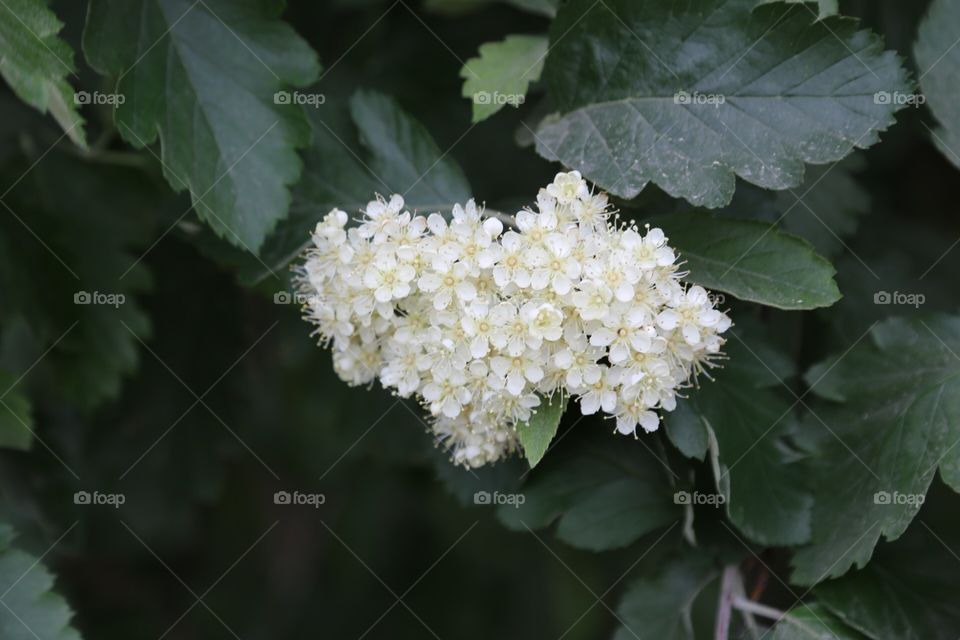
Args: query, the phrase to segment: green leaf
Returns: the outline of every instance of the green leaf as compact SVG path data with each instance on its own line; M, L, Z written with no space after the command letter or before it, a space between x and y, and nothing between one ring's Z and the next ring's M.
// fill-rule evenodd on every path
M421 209L432 210L446 207L469 198L469 186L459 166L453 162L437 162L444 156L423 126L404 112L394 99L382 93L360 90L350 98L350 112L359 133L361 142L372 155L368 165L373 176L382 186L402 195Z
M837 164L811 166L806 173L806 179L802 187L793 191L770 191L746 184L739 185L731 204L717 213L734 217L748 217L779 225L785 230L810 242L818 253L829 258L840 255L846 247L846 238L853 236L859 225L861 217L870 211L871 200L869 192L856 180L853 174L862 170L865 164L861 155L854 154Z
M707 585L717 578L718 572L712 560L703 553L688 551L684 556L667 563L659 574L639 579L630 585L617 609L618 615L622 624L614 636L614 640L634 640L639 637L661 640L695 640L691 612L694 602Z
M952 473L960 430L960 319L948 316L932 316L925 319L892 319L874 326L870 334L841 353L811 369L805 377L814 394L832 401L810 404L817 421L810 420L806 428L830 431L809 475L814 480L813 543L795 552L793 580L799 584L814 584L822 580L843 575L852 567L865 566L881 536L893 541L903 533L919 509L938 465L944 464L944 479L960 491L960 479Z
M593 441L577 449L576 455L552 456L534 472L530 481L521 489L524 500L519 506L503 505L498 508L498 517L509 528L520 531L545 527L557 520L557 534L560 539L576 547L598 551L626 546L648 533L680 520L681 508L673 501L673 488L669 481L671 472L641 441L609 437L599 442Z
M75 73L72 49L57 35L63 26L44 0L5 0L0 9L0 73L18 97L41 112L51 114L75 144L86 148L83 120L77 111L74 91L66 77Z
M932 132L936 146L955 165L960 169L960 92L956 80L960 72L960 50L956 45L956 25L960 23L960 5L950 0L934 0L920 26L914 50L919 70L919 82L929 107L942 126Z
M0 371L0 447L5 447L22 450L27 450L32 446L34 425L31 405L29 399L15 388L18 382L17 378L6 372Z
M485 43L479 47L479 57L468 59L459 75L464 79L462 96L472 100L472 122L479 122L489 117L501 109L507 101L515 107L522 103L530 83L539 79L547 52L547 38L542 36L509 35L502 41Z
M531 468L535 467L542 459L556 433L567 403L567 399L561 391L548 398L541 397L541 405L537 407L529 422L517 424L517 432L525 454Z
M957 558L955 554L960 545L956 520L957 498L951 495L950 505L944 504L940 514L932 514L925 508L918 521L902 538L892 544L882 545L866 568L817 586L814 593L818 600L846 623L872 638L895 638L899 640L955 640L960 634L960 588L956 579Z
M726 508L731 521L752 540L767 545L784 545L799 544L809 540L812 499L807 489L802 470L785 451L783 440L793 424L792 412L793 398L781 388L781 380L790 376L790 361L765 341L759 332L741 335L731 330L725 349L729 357L725 366L714 373L715 381L704 380L688 399L678 402L678 410L687 412L683 419L690 421L693 415L705 431L713 433L719 450L719 489L726 497Z
M449 210L457 203L463 203L471 197L470 186L454 159L443 153L423 126L390 97L371 91L358 91L350 101L350 114L341 112L333 105L309 114L313 131L313 142L304 154L306 169L304 178L296 187L290 215L267 240L261 252L262 261L275 272L280 272L307 247L310 233L318 221L335 207L354 215L377 194L403 193L407 207L422 213ZM258 282L271 274L261 263L248 256L241 256L241 279L247 283Z
M801 604L790 610L787 616L775 626L771 640L863 640L864 636L844 624L819 603L814 602L809 604Z
M695 410L692 402L679 402L675 410L664 416L665 429L669 440L679 451L689 458L704 460L709 449L709 430Z
M287 214L291 197L288 188L301 176L301 162L294 149L309 143L309 129L300 106L277 92L311 83L320 71L314 52L291 28L278 19L283 3L261 0L208 0L197 4L182 0L92 0L83 39L87 59L97 71L118 76L117 91L125 100L114 110L114 119L123 138L139 149L160 138L165 177L177 192L189 188L196 213L227 241L256 253L268 232Z
M27 157L12 165L0 177L0 182L7 185L19 180L4 200L15 214L0 216L0 299L5 300L0 316L6 339L31 346L31 355L15 371L26 371L35 362L52 370L57 391L73 401L78 408L91 408L104 399L118 396L123 377L136 369L141 346L132 332L145 339L150 334L150 323L136 296L150 288L151 280L141 260L143 250L159 234L148 225L167 202L166 191L136 169L90 164L54 150L24 176L33 159ZM84 203L82 216L76 213L79 202Z
M682 197L696 205L717 208L731 202L736 176L767 189L787 189L803 183L805 163L823 164L839 160L856 148L866 148L879 140L878 133L894 123L893 113L904 105L875 101L875 93L910 90L906 73L894 52L883 52L881 40L871 32L858 30L856 21L832 17L821 20L803 4L753 7L756 0L701 0L680 5L653 0L617 0L596 5L590 0L573 0L563 5L551 27L551 50L543 73L562 117L546 121L537 131L537 152L578 170L600 187L619 197L634 198L651 180L673 197Z
M70 624L73 613L64 598L53 591L54 578L38 558L11 546L14 536L12 528L3 523L0 527L0 586L2 590L4 607L0 608L0 636L6 640L80 640L80 635Z
M829 262L816 253L806 241L778 230L767 223L713 216L705 213L689 212L653 218L650 223L662 227L690 273L687 279L712 290L726 292L740 299L788 310L810 309L830 306L841 297L833 276L835 271Z

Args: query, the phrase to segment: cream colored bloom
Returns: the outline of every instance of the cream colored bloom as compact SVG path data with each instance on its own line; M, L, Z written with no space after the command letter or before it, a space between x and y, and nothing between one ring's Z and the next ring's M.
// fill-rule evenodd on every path
M659 228L613 227L605 193L592 193L578 172L561 173L537 195L535 208L516 213L514 229L505 230L501 220L486 216L473 200L453 208L449 217L436 212L423 216L406 211L401 196L371 200L352 229L347 214L335 208L319 222L295 279L304 302L304 318L316 325L320 343L332 347L335 372L350 385L368 384L376 379L402 397L416 397L428 411L431 430L457 463L474 467L494 462L519 448L515 425L528 420L543 397L559 392L572 396L584 416L602 412L615 421L618 434L656 431L662 412L675 409L677 390L721 350L730 321L701 286L687 286L678 275L677 257Z

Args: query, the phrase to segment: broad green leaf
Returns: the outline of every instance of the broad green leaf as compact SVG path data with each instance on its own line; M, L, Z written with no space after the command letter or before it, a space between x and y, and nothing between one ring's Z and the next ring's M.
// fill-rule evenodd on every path
M80 640L80 635L71 625L72 611L63 597L52 591L55 579L37 557L11 546L15 535L9 525L3 524L0 528L0 591L3 595L3 606L0 610L0 636L6 640Z
M662 227L690 273L687 279L712 290L726 292L740 299L788 310L807 309L830 306L841 297L833 276L835 271L830 263L815 252L806 241L778 230L769 224L756 221L713 216L705 213L690 212L656 217L650 223Z
M479 47L479 57L467 60L459 75L464 79L462 95L472 101L472 122L479 122L499 111L506 103L517 107L524 101L529 84L539 79L547 52L547 38L542 36L510 35L501 41L485 43Z
M919 70L919 83L928 104L941 126L932 133L936 145L953 164L960 168L960 89L957 84L957 78L960 73L960 48L956 47L957 27L960 22L960 5L952 0L934 0L920 26L914 50Z
M457 203L462 203L471 197L471 188L453 158L443 153L423 126L390 97L363 90L355 94L349 105L355 118L333 106L308 112L313 132L313 144L304 152L305 176L295 188L291 213L268 238L261 252L262 262L278 274L307 247L310 233L318 221L335 207L354 215L378 194L402 193L408 207L419 212L448 211ZM271 275L264 265L248 256L237 255L234 260L241 263L240 278L247 283L258 282ZM357 130L363 135L363 146L358 138Z
M789 611L787 616L776 625L770 640L864 640L864 636L847 626L819 603L814 602L809 604L800 604Z
M616 632L613 640L634 640L638 638L662 640L695 640L694 631L691 615L691 610L695 600L708 584L717 578L718 572L713 562L707 555L694 551L688 551L683 557L674 559L665 565L659 574L641 578L630 585L616 609L622 626Z
M84 50L91 65L100 72L117 76L116 92L125 98L114 111L114 120L123 138L139 149L160 139L165 177L175 190L189 189L195 211L219 235L238 246L256 253L266 236L287 213L290 201L289 186L299 179L302 166L295 149L309 143L309 128L289 86L305 86L316 78L319 68L314 52L291 28L279 20L282 3L265 0L209 0L197 3L186 0L92 0L84 33Z
M58 35L63 25L48 7L46 0L5 0L0 8L0 73L18 97L43 113L50 113L75 144L86 148L83 120L77 110L74 91L66 78L75 72L72 49Z
M361 142L370 153L370 160L367 164L372 175L384 189L403 195L408 204L422 210L432 211L451 207L453 203L463 202L470 197L469 185L458 165L454 161L440 162L445 156L422 125L402 110L393 98L378 92L361 90L350 98L350 112Z
M861 217L870 211L871 198L868 191L858 183L853 174L861 170L865 164L861 156L855 154L836 164L811 166L806 173L806 179L802 187L789 191L770 191L746 184L739 185L731 204L717 213L734 217L748 217L780 225L785 230L810 242L818 253L831 259L845 251L847 239L856 233Z
M527 460L531 468L535 467L542 459L556 433L567 403L561 391L550 398L541 398L541 404L528 422L517 424L517 432Z
M6 372L0 371L0 447L6 447L23 450L29 449L32 445L34 425L30 400L14 386L18 383L17 378Z
M793 397L781 387L781 381L790 377L790 361L762 339L762 333L741 334L733 329L724 348L729 357L724 366L713 373L715 380L701 380L699 387L678 403L679 421L687 423L685 429L693 429L696 424L715 437L719 452L719 490L726 496L726 510L732 522L751 539L764 545L783 545L800 544L809 540L812 499L807 488L802 471L786 452L783 440L793 424ZM672 426L670 413L666 419L668 429Z
M690 458L704 460L709 449L709 430L695 410L692 402L679 402L675 410L667 414L663 418L665 429L669 440L681 453Z
M960 546L956 517L957 496L950 496L952 502L936 515L925 509L903 537L892 544L880 545L876 555L864 569L817 586L813 593L820 602L846 623L872 638L895 638L899 640L956 640L960 635L960 586L956 580L958 563L956 551Z
M118 395L123 377L136 369L141 346L132 332L145 339L150 334L150 323L136 297L150 287L151 280L141 259L142 252L159 233L148 226L161 212L167 197L154 181L146 178L140 170L87 163L54 150L24 176L33 159L25 158L0 175L0 182L8 186L19 180L3 201L16 213L0 217L0 297L5 301L0 311L0 323L5 333L17 330L18 342L32 345L32 355L15 370L26 371L47 349L51 350L37 364L52 371L56 389L80 408L91 408L101 401ZM78 203L83 203L82 215L78 215Z
M520 489L525 501L520 506L504 505L497 510L500 520L509 528L520 531L545 527L557 520L557 536L572 546L595 551L617 548L628 545L644 535L680 520L681 509L673 500L674 491L669 481L671 472L648 448L644 442L611 437L599 442L593 441L577 450L574 456L553 456L531 474L531 480Z
M799 584L811 584L844 574L852 567L865 566L881 536L891 541L901 536L918 511L938 465L943 465L944 479L960 490L960 479L952 474L960 439L960 327L960 319L949 316L931 316L924 319L892 319L875 326L870 333L838 355L812 368L805 376L812 392L829 401L810 404L816 420L807 421L807 428L825 430L823 451L815 458L810 474L814 484L813 543L795 552L793 580Z
M901 104L874 99L878 92L910 91L906 73L894 52L884 52L880 39L851 20L832 17L821 20L802 4L755 6L755 0L699 0L685 4L655 0L616 0L598 5L589 0L573 0L563 5L551 27L551 48L543 74L562 117L547 120L537 131L537 150L543 156L577 169L600 187L620 197L633 198L650 182L698 206L721 207L731 201L737 176L766 189L787 189L803 183L805 163L823 164L839 160L857 148L866 148L879 140L878 133L891 125Z

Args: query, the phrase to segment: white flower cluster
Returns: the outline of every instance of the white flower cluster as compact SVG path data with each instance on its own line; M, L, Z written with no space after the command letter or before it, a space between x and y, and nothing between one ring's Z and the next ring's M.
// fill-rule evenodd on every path
M335 208L315 227L313 242L295 276L307 320L315 324L322 343L332 343L334 367L341 378L354 386L377 380L403 397L416 395L432 416L431 429L452 453L455 462L475 467L498 459L517 448L516 423L528 421L544 397L560 391L576 399L585 416L601 411L616 417L616 431L634 435L638 425L648 433L659 428L658 409L673 411L676 393L723 347L721 335L732 323L701 287L681 284L675 254L661 230L613 226L605 193L592 193L578 172L561 173L537 196L537 210L518 211L508 231L497 217L486 217L473 201L454 207L450 221L437 212L425 217L405 210L401 195L369 202L358 225L348 228L348 214Z

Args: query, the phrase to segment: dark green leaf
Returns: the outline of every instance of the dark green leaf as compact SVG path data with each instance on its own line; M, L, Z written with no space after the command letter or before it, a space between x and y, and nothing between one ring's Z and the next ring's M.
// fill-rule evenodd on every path
M957 27L960 22L960 5L951 0L934 0L920 26L915 47L915 54L919 70L919 82L926 100L942 126L932 133L936 145L950 161L960 169L960 91L956 80L960 72L960 48L956 47Z
M498 509L498 516L509 528L521 531L545 527L558 520L558 538L576 547L597 551L626 546L646 534L678 520L681 514L673 499L673 489L669 481L671 472L647 447L641 440L611 439L584 447L573 457L553 456L532 474L532 478L521 490L525 500L520 506L504 505Z
M852 236L859 226L860 218L870 210L871 199L866 189L858 183L852 174L863 169L863 157L853 154L838 164L810 166L804 184L796 190L774 192L743 184L739 186L730 205L718 213L735 217L749 217L780 225L787 231L803 238L812 244L818 253L831 258L843 252L848 238Z
M899 640L956 640L960 635L960 588L956 579L959 561L956 555L960 542L956 520L957 497L950 496L950 504L943 504L939 515L925 508L917 521L902 538L893 543L879 546L876 556L864 569L820 585L813 591L819 601L845 622L872 638L895 638Z
M545 122L536 133L539 154L574 168L612 194L633 199L651 180L670 194L713 209L731 202L737 176L764 188L787 189L803 183L804 163L825 164L879 141L878 133L894 123L893 113L904 105L874 99L878 92L910 91L905 71L894 53L884 52L880 39L870 32L858 30L856 21L831 17L821 20L804 4L756 6L756 0L702 0L681 4L650 0L618 0L597 4L590 0L565 2L551 28L551 47L544 74L562 117Z
M866 337L808 372L806 378L814 393L833 402L810 404L817 421L808 421L808 428L822 428L830 433L811 473L815 488L812 544L795 553L793 580L800 584L811 584L846 573L851 567L865 566L882 534L888 541L900 537L916 514L939 464L945 463L945 479L960 489L951 467L960 437L960 326L960 319L947 316L932 316L925 319L892 319L875 326Z
M123 376L135 370L141 346L133 334L147 338L151 324L135 297L150 287L150 278L140 254L153 238L147 222L166 201L157 188L136 170L89 164L52 151L24 177L24 164L16 163L3 178L7 185L23 176L5 198L9 215L0 216L0 295L5 302L0 317L5 332L18 331L18 342L32 344L32 355L14 371L25 371L35 362L54 371L57 390L81 407L90 408L104 399L117 396ZM84 202L83 216L77 214L77 202Z
M0 588L3 594L3 606L0 610L0 636L6 640L80 640L80 635L70 624L73 613L62 596L53 592L54 578L38 558L11 546L15 534L9 526L3 523L0 527Z
M696 598L707 585L717 577L718 572L709 556L690 550L686 555L669 562L658 575L639 579L630 585L617 609L622 625L614 636L614 640L629 640L638 638L662 640L694 640L694 631L691 616L691 609Z
M774 629L771 640L863 640L864 636L844 624L819 603L814 603L798 605L789 611L788 616L778 623Z
M455 203L462 203L471 197L470 187L455 161L441 151L422 125L406 112L391 98L374 92L364 91L356 93L350 103L354 123L333 105L309 114L313 130L313 142L304 155L306 170L304 178L296 187L290 215L267 240L261 253L263 262L277 273L306 248L311 230L321 218L335 207L354 215L378 194L402 193L409 208L422 212L449 211ZM241 278L249 284L271 275L260 262L247 257L241 270ZM370 153L365 158L355 130L359 130Z
M458 165L451 160L440 162L444 155L421 124L402 110L393 98L377 92L360 90L350 100L350 111L362 143L370 153L371 158L368 164L371 174L383 188L402 195L409 200L409 205L428 211L450 208L454 203L463 202L470 197L469 185Z
M841 297L833 276L835 271L830 263L816 253L806 241L780 231L768 224L755 221L712 216L704 213L689 212L655 217L650 223L663 228L690 272L688 279L709 289L729 293L741 299L783 309L808 309L829 306Z
M11 374L0 371L0 447L6 447L23 450L28 450L32 446L34 424L31 405L28 398L24 395L16 387L19 381Z
M309 129L300 107L286 90L291 86L305 86L315 79L320 67L312 50L293 30L278 19L283 4L266 0L209 0L199 3L182 0L94 0L90 4L83 46L90 64L100 72L118 76L116 92L125 97L113 115L122 137L139 149L160 138L165 178L177 192L189 188L196 213L230 243L257 252L268 232L287 214L291 197L288 188L300 178L302 164L294 149L309 143Z
M44 113L50 113L74 143L86 148L83 120L77 111L74 90L67 81L67 76L74 75L73 50L57 35L63 26L44 0L5 0L0 9L0 73L19 98Z
M715 381L704 380L688 399L680 402L683 420L698 419L704 431L713 432L719 451L719 489L725 494L727 511L734 524L753 540L768 545L800 544L809 540L812 499L806 487L802 470L791 460L782 441L793 423L792 409L793 399L781 386L781 380L789 375L789 360L764 341L760 332L742 336L732 329L725 349L729 357L724 367L714 373Z

